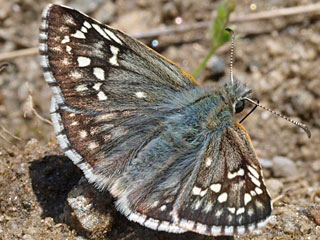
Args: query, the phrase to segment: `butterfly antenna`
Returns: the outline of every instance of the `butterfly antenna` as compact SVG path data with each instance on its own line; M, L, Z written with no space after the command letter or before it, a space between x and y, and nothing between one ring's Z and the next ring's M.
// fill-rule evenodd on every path
M231 42L230 57L230 78L232 85L234 81L233 78L233 62L234 46L234 42L235 36L234 31L230 28L226 28L225 30L229 32L231 35Z
M263 106L249 98L245 97L243 99L248 101L253 104L254 104L259 107L276 115L290 122L303 129L307 134L309 138L311 137L311 133L308 127L305 125L301 123L287 117L275 111Z

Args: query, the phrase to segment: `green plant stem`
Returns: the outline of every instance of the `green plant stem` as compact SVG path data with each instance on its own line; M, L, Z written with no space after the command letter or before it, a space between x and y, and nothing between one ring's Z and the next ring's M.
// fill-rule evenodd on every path
M192 74L195 79L205 67L208 61L213 54L217 49L218 48L216 45L215 47L211 47L211 48L206 57L205 58L197 68Z

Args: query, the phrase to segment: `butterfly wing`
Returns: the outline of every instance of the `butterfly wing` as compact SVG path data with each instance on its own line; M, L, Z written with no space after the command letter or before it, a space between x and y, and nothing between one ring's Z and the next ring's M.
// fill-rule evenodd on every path
M121 32L98 22L72 9L56 5L50 5L44 12L41 26L40 41L40 50L45 79L51 87L59 105L63 104L75 109L99 111L109 109L145 107L156 104L165 100L175 92L194 87L194 80L190 75L143 44Z
M131 189L122 194L117 203L119 209L127 215L130 219L153 229L162 230L169 224L175 224L181 229L192 231L207 235L227 235L242 234L264 225L271 213L272 209L270 197L265 186L260 165L253 148L249 137L245 129L239 124L234 124L215 134L215 139L211 136L202 138L198 145L192 145L192 149L186 145L182 148L178 147L184 153L180 155L172 151L162 152L164 158L171 159L171 161L161 162L162 166L148 166L148 168L158 167L157 171L151 171L158 174L151 175L147 173L142 176L137 176L141 171L133 171L130 176L120 178L116 186L120 190L123 182L126 184L130 181L140 182L134 186L130 185ZM167 138L165 142L159 139L158 144L168 143ZM139 165L144 167L141 163L141 158ZM193 155L194 151L198 153ZM171 146L175 145L171 142Z
M65 152L85 173L89 181L97 184L100 188L104 188L122 172L129 159L133 157L145 143L153 139L161 130L161 122L164 116L158 106L176 93L195 87L195 81L190 75L146 46L123 33L100 23L75 10L57 5L49 5L43 12L40 34L40 46L41 62L44 72L44 76L54 95L51 110L53 124L61 147Z
M242 234L264 225L271 214L272 209L271 200L264 182L261 167L253 148L248 134L241 124L234 124L232 128L228 128L223 131L220 139L214 141L207 150L203 158L200 169L194 182L188 190L174 211L174 216L180 227L203 234L214 235L227 235Z

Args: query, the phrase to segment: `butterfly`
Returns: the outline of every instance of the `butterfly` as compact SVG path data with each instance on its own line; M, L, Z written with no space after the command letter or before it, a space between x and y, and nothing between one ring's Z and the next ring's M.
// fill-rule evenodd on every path
M109 191L116 198L116 208L130 220L155 230L179 233L190 231L211 236L242 234L262 226L266 223L272 212L271 200L265 185L260 164L247 131L242 125L235 120L235 115L244 109L244 98L251 96L251 91L238 81L229 82L220 87L212 88L199 87L193 77L183 69L140 42L119 31L101 23L73 9L58 5L49 5L43 12L40 30L40 55L45 79L53 93L50 112L55 132L60 146L64 152L84 173L85 177L99 189Z

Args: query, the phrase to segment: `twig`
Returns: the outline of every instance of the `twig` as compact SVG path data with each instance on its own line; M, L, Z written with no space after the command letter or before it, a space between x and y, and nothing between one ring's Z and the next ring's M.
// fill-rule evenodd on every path
M313 4L287 8L277 9L248 14L241 16L230 16L230 23L234 23L247 22L261 20L270 19L279 17L283 17L301 14L316 12L320 12L320 3ZM182 33L194 30L205 29L209 27L211 23L210 21L204 21L202 22L173 26L152 29L146 32L140 33L133 33L130 35L138 39L155 38L163 35L167 35L177 33ZM28 48L7 53L0 54L0 61L11 59L13 58L34 55L38 54L38 47L33 48Z
M1 138L7 142L8 143L12 145L15 145L3 135L0 133L0 138Z
M243 22L254 21L273 18L289 16L307 13L310 13L319 11L320 14L320 3L314 3L316 4L312 4L301 6L293 7L277 9L267 11L263 11L246 15L240 16L235 16L233 19L232 16L230 22Z
M21 141L22 139L21 138L16 136L13 134L3 126L1 125L0 125L4 133L5 132L6 133L15 139Z
M302 6L286 8L263 11L240 16L230 16L230 23L235 23L255 21L260 20L276 18L308 13L320 11L320 3L315 3L317 4L313 4ZM186 32L199 29L205 29L209 27L211 23L210 21L205 21L201 22L195 23L190 24L166 27L167 28L156 28L144 33L136 33L131 35L139 39L149 38L153 38L157 37L161 35L166 35L175 33L179 33Z
M33 107L32 109L33 113L35 114L37 118L38 118L42 121L52 126L53 125L51 121L47 119L42 117Z
M20 50L18 50L10 52L0 54L0 61L3 61L19 57L29 56L38 54L38 47L34 47L32 48L28 48Z
M28 113L29 112L31 111L38 119L52 126L52 122L49 120L43 117L38 113L34 107L33 102L32 91L28 83L28 89L29 93L28 98L26 104L26 110L24 112L24 117L26 117Z

